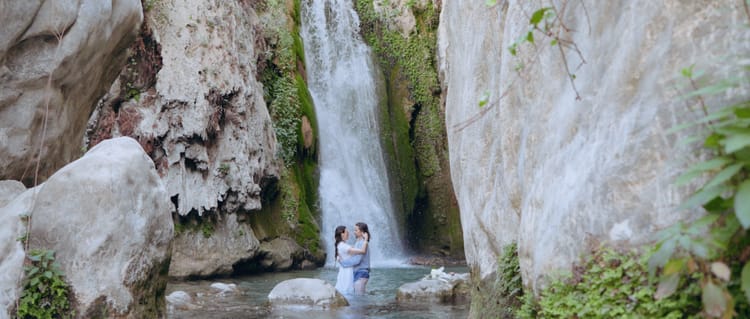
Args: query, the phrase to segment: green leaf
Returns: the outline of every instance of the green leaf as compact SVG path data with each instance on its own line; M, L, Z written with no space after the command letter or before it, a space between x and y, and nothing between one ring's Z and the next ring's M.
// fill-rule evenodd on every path
M680 258L676 259L673 259L668 262L667 263L664 267L663 271L663 275L668 276L674 274L679 274L684 268L686 263L686 259L684 258Z
M550 41L550 46L554 46L558 44L558 40L556 39L554 39Z
M551 9L550 7L544 7L534 12L531 17L529 23L534 26L536 26L540 23L544 16L546 12L547 11Z
M725 92L728 89L736 86L736 83L733 81L725 79L715 84L704 87L689 93L685 96L689 98L691 97L709 95L714 95Z
M668 297L674 293L679 283L680 278L679 273L672 273L674 274L667 275L660 278L656 293L655 292L654 298L658 300L664 298Z
M750 302L750 261L743 266L741 273L741 289L744 291L746 299Z
M693 70L695 65L694 64L686 68L681 69L681 73L684 77L688 78L692 78L693 76Z
M734 198L735 215L744 229L748 229L750 226L750 180L745 180L738 188Z
M489 91L485 91L481 96L479 102L479 106L480 108L485 106L488 103L490 95Z
M649 259L648 265L650 273L653 274L657 268L665 265L674 252L677 244L676 240L670 238L661 243L657 245L657 250Z
M710 160L698 163L689 168L687 172L695 171L699 171L704 172L702 171L716 170L733 161L731 158L725 157L717 157Z
M687 228L687 233L693 235L700 235L704 234L713 223L719 218L719 214L707 214L694 222Z
M699 191L693 195L682 204L678 209L680 210L694 207L700 205L702 205L718 196L727 191L731 189L729 186L721 184L710 188L704 188Z
M720 142L721 140L724 136L720 134L716 133L712 133L706 138L704 142L704 146L708 148L717 148L720 146Z
M721 171L708 183L703 188L710 188L718 185L723 183L727 181L737 174L742 168L744 165L744 163L736 163L725 168Z
M750 118L750 108L742 107L740 108L735 108L734 110L734 114L739 118Z
M529 31L526 36L525 40L533 44L534 42L534 40L533 31Z
M677 186L683 186L697 177L702 175L705 172L701 171L688 171L680 176L676 179L675 184Z
M517 43L512 43L514 44L510 45L508 49L511 54L511 55L516 56L517 54Z
M733 134L725 137L725 139L720 143L724 148L726 153L733 153L745 147L750 146L750 132L743 134Z
M486 5L488 6L492 6L496 5L497 1L498 0L486 0Z
M714 317L718 317L722 316L727 309L727 300L725 295L723 289L716 285L710 280L703 288L702 297L703 304L706 312L709 316Z

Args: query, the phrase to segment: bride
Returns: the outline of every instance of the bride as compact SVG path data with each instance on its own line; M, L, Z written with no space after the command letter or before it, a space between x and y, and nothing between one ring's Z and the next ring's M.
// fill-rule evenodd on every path
M353 266L345 267L341 265L341 261L347 260L347 264L357 264L356 259L361 259L363 254L365 254L367 250L367 246L362 247L362 249L358 249L353 247L347 243L349 237L349 233L345 226L338 226L335 230L335 259L339 264L339 270L335 287L341 294L350 295L354 294ZM351 258L356 258L353 260L348 260Z

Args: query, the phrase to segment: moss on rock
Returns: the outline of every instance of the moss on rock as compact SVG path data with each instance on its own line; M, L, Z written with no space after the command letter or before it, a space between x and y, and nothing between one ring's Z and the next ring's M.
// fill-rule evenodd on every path
M411 10L416 20L416 28L407 36L392 28L392 19L386 14L376 12L373 2L368 0L356 0L355 5L361 20L361 32L366 42L373 48L385 77L387 99L381 110L381 123L384 147L388 155L388 166L397 182L392 182L396 193L394 197L403 213L402 219L407 225L410 245L419 252L463 258L463 239L459 212L450 177L446 133L440 97L441 92L437 75L436 58L436 34L439 13L430 1L423 6L411 5L400 10Z

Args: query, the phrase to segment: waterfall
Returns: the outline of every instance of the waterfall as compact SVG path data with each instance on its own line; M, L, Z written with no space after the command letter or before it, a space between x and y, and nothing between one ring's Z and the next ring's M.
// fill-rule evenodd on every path
M319 128L320 156L320 197L322 213L322 238L328 253L326 265L333 265L334 247L334 228L339 225L345 225L351 234L350 243L354 240L353 229L356 222L367 223L372 237L370 248L371 265L376 267L400 265L405 259L389 190L387 174L380 142L377 115L378 100L376 82L376 71L371 52L359 36L359 18L353 8L352 0L302 0L301 16L302 35L305 51L309 89L314 101Z

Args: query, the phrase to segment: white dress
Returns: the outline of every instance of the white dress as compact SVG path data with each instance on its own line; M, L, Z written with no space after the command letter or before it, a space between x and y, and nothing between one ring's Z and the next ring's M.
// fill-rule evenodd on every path
M337 260L336 264L338 265L339 269L335 287L339 292L346 295L350 295L354 293L353 274L353 267L343 267ZM338 252L342 260L347 259L353 256L347 252L352 247L343 241L338 244Z

